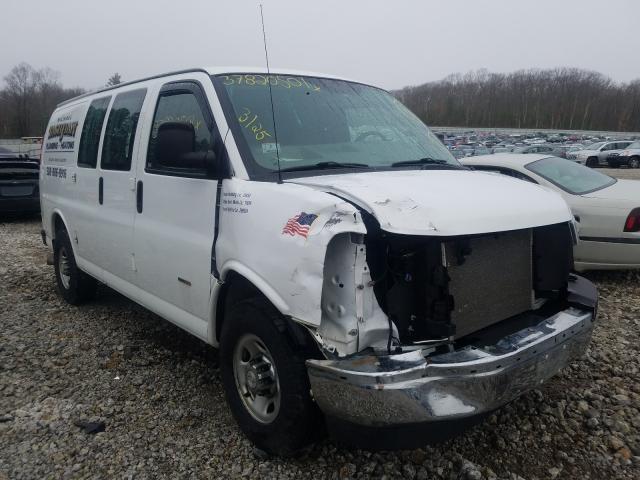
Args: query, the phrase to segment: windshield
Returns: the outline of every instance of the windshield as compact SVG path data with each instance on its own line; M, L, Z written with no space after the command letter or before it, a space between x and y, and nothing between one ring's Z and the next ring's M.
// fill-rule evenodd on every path
M615 183L615 179L592 169L565 159L554 157L549 157L531 163L525 166L527 169L537 174L566 191L573 194L580 195L602 189Z
M267 76L256 74L217 75L214 80L229 122L244 159L247 170L251 177L273 178L277 170L277 153L279 153L281 170L314 170L316 165L333 168L349 164L346 168L385 168L399 162L416 162L413 166L402 164L407 168L424 168L425 160L434 165L461 166L440 141L421 121L390 94L377 88L351 82L314 77L273 75L269 77L271 85L276 124L274 128Z

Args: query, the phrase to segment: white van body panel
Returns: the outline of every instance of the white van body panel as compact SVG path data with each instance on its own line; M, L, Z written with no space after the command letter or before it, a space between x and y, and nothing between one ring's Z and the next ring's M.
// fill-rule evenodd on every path
M41 213L45 230L49 234L53 228L51 222L54 211L64 212L65 222L72 222L73 212L77 207L71 186L74 182L77 157L77 147L79 142L88 102L85 100L64 106L54 111L47 127L43 141L40 175L40 189ZM73 130L73 135L68 134ZM66 128L66 132L61 130Z
M253 182L236 179L223 181L220 223L220 236L217 243L217 254L222 276L238 264L257 282L276 292L274 299L283 313L317 326L320 322L320 298L326 249L329 242L335 235L346 232L366 233L359 213L353 206L334 196L302 186L288 183ZM291 218L303 212L318 215L312 224L307 238L298 235L292 236L282 232L284 227Z

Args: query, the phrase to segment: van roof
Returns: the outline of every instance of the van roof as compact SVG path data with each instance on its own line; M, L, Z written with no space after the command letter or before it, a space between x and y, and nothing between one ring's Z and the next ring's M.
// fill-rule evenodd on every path
M121 83L117 85L97 89L64 101L58 104L57 108L71 103L80 99L88 97L96 94L145 81L179 74L197 72L205 73L209 75L214 75L240 73L248 72L262 74L268 74L266 67L246 66L218 66L214 67L200 67L168 72L131 81ZM345 78L323 73L314 72L282 68L269 68L270 74L282 74L306 76L312 76L339 80L354 81Z

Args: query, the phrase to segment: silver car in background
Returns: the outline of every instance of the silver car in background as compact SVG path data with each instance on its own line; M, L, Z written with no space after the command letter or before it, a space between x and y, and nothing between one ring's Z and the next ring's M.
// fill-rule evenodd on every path
M583 150L568 153L566 158L589 167L604 166L608 166L608 158L614 154L618 154L632 143L632 141L605 141L592 144L588 146Z

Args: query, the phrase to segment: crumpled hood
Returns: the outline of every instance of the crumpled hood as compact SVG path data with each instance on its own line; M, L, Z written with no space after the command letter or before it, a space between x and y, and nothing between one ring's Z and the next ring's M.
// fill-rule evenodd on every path
M560 195L533 184L501 175L483 172L462 170L401 170L395 171L353 173L300 178L287 181L335 194L358 205L375 216L384 231L402 234L448 236L477 234L521 229L570 221L572 217L568 207Z

